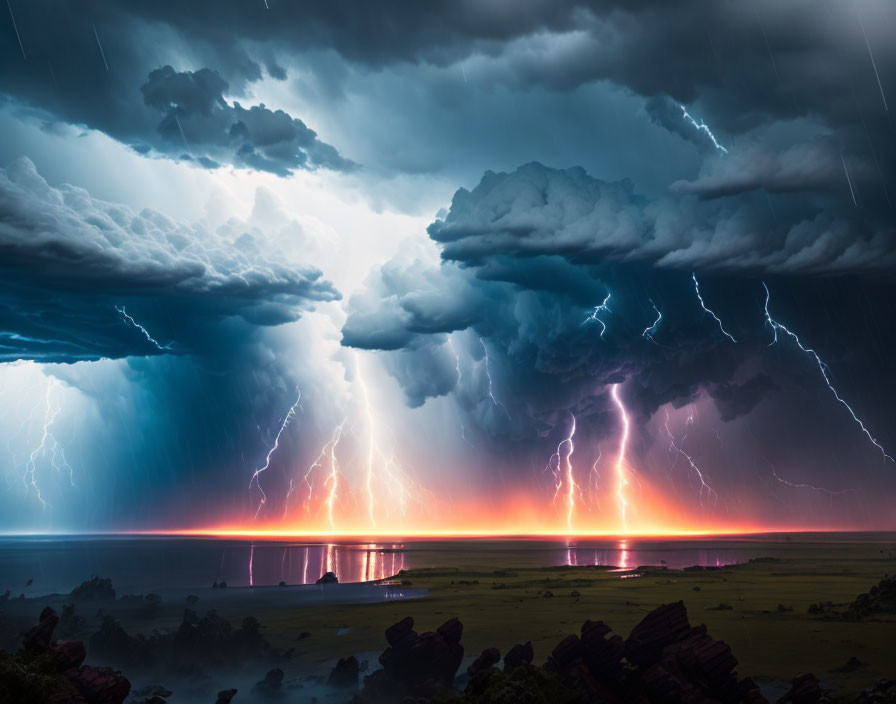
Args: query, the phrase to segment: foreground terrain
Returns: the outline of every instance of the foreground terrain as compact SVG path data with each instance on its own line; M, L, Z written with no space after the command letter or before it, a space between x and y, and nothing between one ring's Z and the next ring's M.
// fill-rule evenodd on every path
M769 546L768 555L737 566L672 570L657 566L620 570L587 566L541 567L499 564L490 553L459 555L447 567L404 571L394 577L389 599L377 597L344 603L339 594L359 590L352 585L196 590L192 593L124 598L101 592L30 599L11 598L1 604L3 648L13 651L47 605L63 615L56 638L85 640L88 663L120 667L137 691L158 681L174 692L169 701L214 701L217 690L236 686L235 702L265 701L265 689L254 686L273 667L283 672L274 691L295 701L349 701L352 693L325 686L336 660L353 655L360 664L361 678L376 668L387 627L413 615L416 631L431 631L455 617L463 624L463 657L458 684L463 688L467 666L486 648L496 648L503 656L516 644L532 643L535 663L543 663L562 639L579 632L586 619L601 620L624 638L655 608L682 600L691 624L705 624L712 638L726 641L737 660L737 675L751 677L771 702L786 692L796 674L812 672L835 699L847 701L882 677L896 677L896 608L854 601L896 568L894 543L845 543ZM208 642L194 634L186 647L175 635L189 632L210 633ZM307 597L327 591L326 601ZM197 614L185 620L185 607ZM172 648L179 648L176 658L168 657Z

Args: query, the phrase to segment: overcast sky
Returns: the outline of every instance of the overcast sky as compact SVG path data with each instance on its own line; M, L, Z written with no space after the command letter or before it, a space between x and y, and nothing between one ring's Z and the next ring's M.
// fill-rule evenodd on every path
M296 529L401 530L509 525L604 530L692 527L896 527L896 431L891 410L896 383L891 351L896 341L896 124L896 6L886 0L717 2L355 2L11 2L0 23L0 442L2 530L66 530L280 525ZM623 409L632 427L622 453ZM620 489L631 503L623 522Z

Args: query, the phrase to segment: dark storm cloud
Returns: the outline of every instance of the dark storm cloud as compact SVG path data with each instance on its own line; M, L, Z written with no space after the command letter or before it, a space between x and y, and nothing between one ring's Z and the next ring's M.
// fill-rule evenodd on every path
M125 206L95 199L82 189L70 186L50 187L28 159L22 158L0 172L0 245L3 286L0 296L0 356L3 360L28 359L63 362L111 357L194 351L206 344L209 327L233 315L255 325L274 325L297 319L301 310L340 296L314 267L290 266L261 254L250 232L231 239L199 227L178 223L153 210L134 211Z
M710 388L709 393L714 400L722 420L727 422L735 419L752 411L759 402L771 391L775 390L777 386L769 375L760 373L741 384L735 383L726 383Z
M479 266L495 257L511 256L517 258L557 255L575 263L596 263L606 261L643 261L663 268L692 269L724 269L808 273L852 271L858 269L886 271L896 263L895 233L889 222L864 219L855 209L816 203L805 198L782 198L770 209L766 194L750 194L750 198L718 198L711 202L690 198L667 198L650 200L638 194L630 182L606 182L590 177L581 167L558 171L533 162L509 174L487 172L475 190L458 189L448 215L427 228L432 239L442 245L443 259Z
M1 45L0 91L14 99L43 111L45 120L57 119L99 130L143 153L190 161L207 168L225 164L286 175L296 170L322 168L346 171L355 167L332 146L319 140L315 132L296 117L258 105L246 107L232 97L243 95L248 84L263 77L261 62L275 79L285 79L285 69L263 50L250 57L244 47L235 45L222 52L210 40L184 36L165 22L147 21L125 8L99 4L29 4L13 8L26 52L24 58L17 43ZM170 64L184 66L186 56L193 71L175 71ZM203 65L204 58L215 61L209 69Z
M845 214L818 214L806 200L777 196L777 223L764 202L744 203L744 197L646 199L627 182L609 183L590 178L582 169L557 170L530 163L510 174L487 173L475 190L459 189L446 216L429 226L430 235L441 247L443 262L428 266L398 258L351 299L342 344L373 349L402 349L402 367L413 366L407 358L424 350L431 366L433 346L450 352L441 335L454 332L458 356L442 354L440 379L454 374L458 398L470 400L472 379L461 372L476 352L476 338L491 351L491 370L512 422L495 413L484 417L481 409L495 404L479 384L477 401L461 405L489 432L528 439L562 421L568 412L597 428L610 405L601 390L609 384L625 381L629 407L644 420L664 404L683 405L705 393L713 400L724 422L749 413L765 398L801 377L814 389L822 383L812 362L793 349L785 359L768 359L769 330L764 325L762 277L769 278L783 320L797 320L811 340L831 331L831 320L849 320L862 300L854 291L828 296L823 306L797 315L785 309L792 287L821 273L841 276L861 271L888 282L894 261L893 233L863 230L863 223ZM691 272L699 277L701 295L738 342L732 342L698 300ZM850 331L851 339L867 339L874 329ZM825 347L834 359L845 357L829 340ZM608 309L592 315L609 292ZM420 388L407 395L419 402ZM776 369L756 373L757 365ZM445 393L441 386L428 395Z
M851 165L874 172L862 194L864 207L878 207L893 183L896 154L886 123L885 95L896 95L896 50L884 31L896 20L892 3L874 0L857 5L846 0L820 5L806 0L785 5L769 0L748 4L690 1L671 5L663 0L499 3L268 3L180 3L164 1L151 3L24 3L14 7L27 61L8 25L0 83L5 92L62 118L100 129L127 143L148 144L168 155L188 155L174 125L163 122L164 140L157 135L158 117L140 106L137 91L150 72L162 66L217 71L237 97L267 72L279 81L292 65L307 65L307 54L335 54L362 73L361 86L379 85L382 69L400 67L402 81L438 99L420 107L420 124L408 124L407 142L426 136L425 123L449 102L461 102L465 82L455 81L455 94L443 95L432 77L413 67L446 66L471 58L476 85L489 92L499 85L524 97L536 85L569 97L562 112L575 112L578 87L604 80L642 97L650 118L711 154L704 138L674 113L680 102L708 123L730 149L732 165L742 159L731 145L747 134L768 146L768 131L794 120L813 121L815 130L828 130L833 146L818 155L818 166L806 165L806 182L791 178L781 184L775 159L746 153L751 188L783 189L830 187L832 157L842 152ZM242 155L239 144L228 153L240 164L258 163L260 168L303 168L303 156ZM331 110L351 107L338 99L346 65L322 79L333 96ZM707 173L695 188L706 194L731 185L706 183ZM332 153L317 156L337 169L346 164ZM444 161L452 161L453 145L447 142L437 150ZM419 162L402 163L382 155L397 168L420 169ZM648 178L652 166L643 163L633 178ZM518 99L503 106L508 116L518 112ZM530 157L522 140L516 164ZM246 116L233 104L234 124ZM221 132L215 125L213 142L220 144ZM391 105L391 93L378 101ZM803 140L795 133L791 147ZM205 157L220 162L222 154Z
M141 88L145 103L165 116L156 128L163 142L150 141L155 150L180 155L185 150L208 166L215 165L211 158L238 166L267 171L284 176L295 170L321 167L336 170L348 170L354 167L351 162L341 157L335 148L317 139L316 133L299 120L280 110L271 111L262 104L245 109L236 101L231 105L223 98L229 87L217 72L205 68L195 72L176 72L170 65L150 72L148 80Z

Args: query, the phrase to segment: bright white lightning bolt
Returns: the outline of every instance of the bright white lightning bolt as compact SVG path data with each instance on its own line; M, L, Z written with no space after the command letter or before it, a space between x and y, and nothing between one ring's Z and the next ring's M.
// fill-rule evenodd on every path
M313 476L316 469L323 469L326 460L329 459L331 463L335 460L335 448L341 438L341 434L347 420L344 418L334 429L329 440L324 444L315 460L311 464L303 476L303 482L308 488L308 493L306 499L306 505L310 505L314 493ZM290 496L294 490L293 482L291 479L289 490L287 494L287 504ZM330 476L334 472L331 465ZM326 479L324 485L330 480Z
M704 492L705 490L707 496L713 496L717 501L718 495L706 481L704 475L693 459L684 449L684 443L688 435L688 429L693 423L693 413L689 413L685 426L685 432L680 442L676 443L675 439L669 427L670 416L667 408L665 415L665 429L668 435L670 442L670 448L677 453L676 457L680 455L686 459L700 482L699 495L700 504L702 505Z
M657 315L655 321L642 332L642 337L656 344L654 337L663 318L662 312L658 309L654 302L650 299L650 303Z
M280 426L272 446L269 450L267 454L263 465L256 469L250 479L249 488L251 488L254 481L261 495L258 507L255 514L256 519L266 503L267 497L260 483L260 475L269 468L272 456L278 448L280 438L286 428L295 415L297 407L301 399L301 391L298 389L298 395L296 400L289 409Z
M623 529L627 529L626 516L627 502L625 496L625 488L628 483L625 468L625 460L629 437L630 428L628 414L618 392L619 383L611 385L611 396L619 412L623 430L620 441L616 465L617 481L617 498L619 502L621 519L622 519Z
M368 496L368 511L371 524L375 526L375 500L373 488L374 466L374 461L376 441L374 418L371 407L367 385L361 371L358 353L355 352L356 373L362 390L367 424L368 436L367 470L366 475L366 488Z
M330 472L324 485L329 484L329 494L326 502L329 522L332 529L335 529L335 525L333 512L338 490L338 467L336 455L336 448L339 442L341 436L342 426L340 425L333 441L330 446Z
M546 468L551 470L554 476L555 483L554 502L559 494L565 481L567 489L566 495L567 509L567 519L568 529L572 532L572 519L575 508L575 494L580 491L574 476L574 470L571 460L574 449L574 437L576 430L576 419L574 414L570 413L572 420L572 424L569 435L560 441L555 452L550 457ZM564 446L568 449L565 453Z
M696 295L700 304L702 309L712 317L717 322L722 333L732 341L736 343L737 341L724 327L719 317L710 309L706 305L700 291L699 284L695 274L692 272L692 279L694 283Z
M717 150L727 155L728 150L719 143L716 138L705 123L702 120L698 123L688 112L684 105L679 105L683 112L682 117L691 123L694 128L705 133L710 139Z
M608 292L605 298L601 304L593 308L591 314L583 321L582 325L592 322L598 322L601 326L600 338L602 338L607 329L607 324L599 317L599 314L604 312L609 313L613 312L608 308L608 303L611 298L611 292Z
M62 387L60 380L53 378L47 385L45 395L45 408L43 425L40 441L30 454L23 475L23 482L28 490L33 489L39 502L45 509L48 505L41 493L36 474L38 457L49 457L50 466L59 473L67 469L70 483L74 486L73 477L73 471L65 456L64 448L60 445L51 431L51 427L61 411L61 405L54 401L52 397L53 390Z
M485 355L484 359L485 363L485 369L488 382L488 395L495 407L501 408L501 409L509 420L511 420L510 415L504 404L498 401L494 395L492 378L490 370L490 366L488 350L482 337L479 338Z
M778 342L778 330L782 331L792 338L801 351L813 357L827 386L837 401L846 408L855 422L870 441L882 454L884 458L892 462L895 460L887 453L885 449L872 435L850 406L840 395L832 383L828 374L828 367L821 359L814 349L805 347L796 333L777 321L771 316L769 311L770 293L767 286L763 281L763 287L766 293L765 306L765 323L771 327L774 336L770 346Z
M115 310L120 313L126 322L139 330L149 342L159 350L164 351L171 349L171 344L163 346L149 334L149 332L131 316L126 311L123 305L122 307L115 306Z

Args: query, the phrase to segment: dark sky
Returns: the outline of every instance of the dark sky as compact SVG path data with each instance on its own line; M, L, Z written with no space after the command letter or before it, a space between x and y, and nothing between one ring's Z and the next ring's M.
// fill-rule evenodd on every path
M615 383L634 424L626 461L644 515L661 502L667 525L896 527L896 425L893 421L896 268L896 6L886 0L717 2L652 0L576 2L52 2L11 0L0 36L0 348L3 529L61 530L180 527L199 524L325 526L367 510L372 524L413 530L428 512L448 526L451 506L530 506L545 525L567 518L553 493L564 496L573 477L577 526L619 527L614 492L621 418L609 392ZM574 445L573 473L561 471Z

